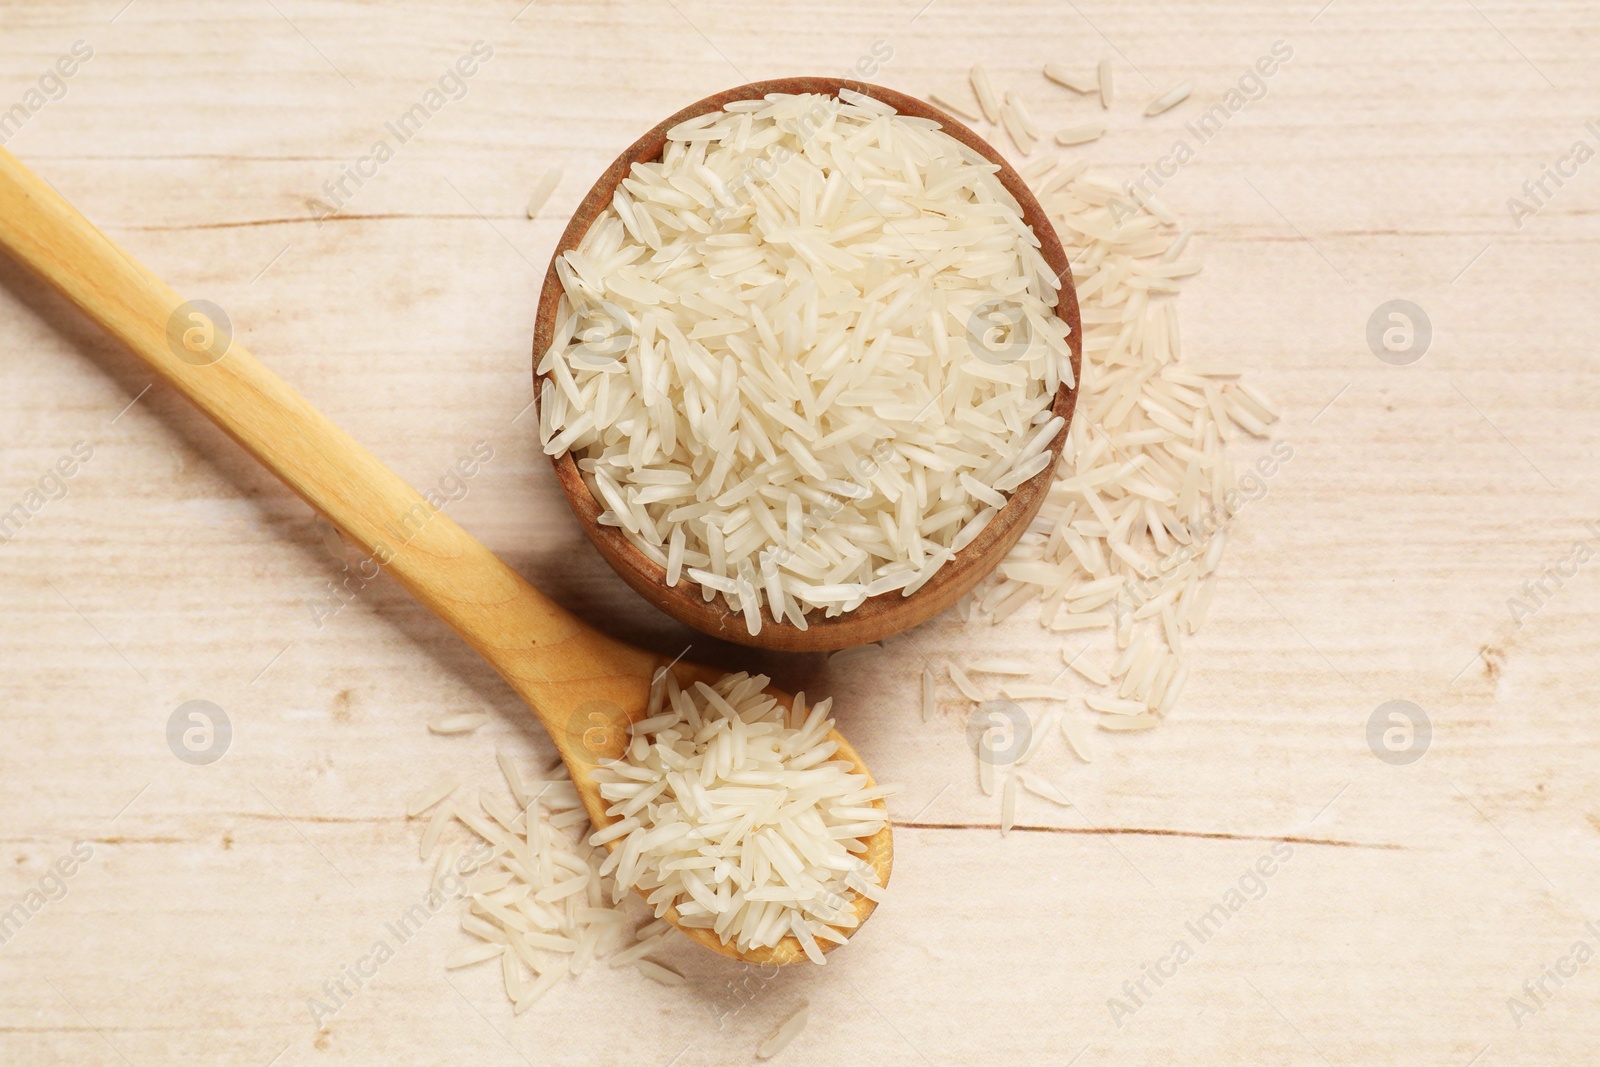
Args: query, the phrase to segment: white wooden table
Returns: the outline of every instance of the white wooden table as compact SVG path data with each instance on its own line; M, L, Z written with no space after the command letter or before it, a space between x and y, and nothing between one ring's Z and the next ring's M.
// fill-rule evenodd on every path
M251 350L420 488L483 440L495 453L449 510L539 585L600 626L644 644L733 664L750 658L686 632L636 599L581 538L531 433L529 348L536 291L565 215L612 156L661 116L720 87L783 74L838 72L891 49L873 78L896 89L963 93L966 66L980 60L1054 128L1100 110L1041 79L1040 65L1113 59L1121 97L1108 138L1086 151L1114 181L1134 177L1279 39L1295 54L1165 187L1162 198L1196 227L1208 266L1182 299L1187 353L1240 360L1279 402L1293 456L1239 519L1184 702L1159 731L1104 738L1105 758L1085 766L1053 738L1034 763L1076 801L1071 809L1024 797L1018 831L999 837L997 801L979 793L958 696L946 686L939 721L919 721L922 664L976 648L1059 663L1060 640L1021 615L994 629L941 618L844 671L818 657L763 660L784 684L837 695L843 727L881 777L898 782L894 900L824 969L796 968L768 981L684 944L663 956L692 979L679 990L601 966L513 1018L492 969L442 970L462 936L447 913L433 919L319 1028L306 1005L426 888L402 798L448 766L497 789L493 746L547 759L551 748L491 670L385 579L318 626L311 607L341 575L307 509L136 363L10 263L0 263L0 512L22 503L27 519L0 548L0 910L24 905L0 949L0 1063L737 1064L804 999L814 1019L778 1063L1578 1064L1600 1058L1600 957L1526 992L1579 941L1600 954L1599 613L1600 371L1592 332L1600 163L1577 163L1520 227L1506 204L1582 139L1594 151L1600 8L1574 1L1278 2L743 4L727 2L410 4L11 0L0 9L0 109L22 102L7 146L180 291L220 303ZM494 54L379 168L360 163L386 129L480 39ZM1376 359L1365 335L1375 308L1412 300L1432 323L1429 350L1406 367ZM166 724L191 699L223 707L233 728L226 756L206 766L175 759ZM1413 701L1431 720L1431 747L1407 766L1374 757L1367 720L1389 700ZM1507 604L1584 538L1594 551L1524 619ZM464 738L430 736L424 721L446 708L487 710L492 724ZM1196 100L1153 121L1136 104L1187 77ZM537 222L522 215L530 190L553 165L566 176ZM372 172L318 225L344 166Z

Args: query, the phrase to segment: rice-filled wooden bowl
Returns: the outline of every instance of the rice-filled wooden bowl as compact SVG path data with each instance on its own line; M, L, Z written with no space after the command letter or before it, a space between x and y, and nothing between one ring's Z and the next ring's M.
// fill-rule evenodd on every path
M538 308L533 355L542 444L585 534L626 583L673 618L720 639L780 651L832 651L893 636L947 609L991 572L1027 529L1045 498L1070 426L1081 366L1080 313L1067 258L1048 219L1021 177L977 133L921 100L879 86L833 78L801 77L751 83L708 97L670 116L627 149L602 175L576 210L552 257Z

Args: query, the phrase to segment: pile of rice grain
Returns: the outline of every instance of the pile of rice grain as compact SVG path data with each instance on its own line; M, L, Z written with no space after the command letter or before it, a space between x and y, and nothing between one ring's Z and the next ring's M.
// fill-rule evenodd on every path
M1086 177L1080 164L1033 169L1037 195L1070 252L1084 329L1080 402L1050 491L1034 523L967 607L999 620L1026 604L1038 601L1041 625L1082 639L1109 630L1114 634L1115 659L1104 665L1093 652L1063 655L1086 681L1113 687L1109 696L1087 699L1100 727L1118 730L1149 728L1173 709L1188 675L1184 638L1199 628L1214 593L1237 483L1225 443L1240 432L1263 438L1277 416L1266 396L1240 380L1241 366L1218 360L1182 360L1176 301L1182 280L1200 271L1186 232L1158 201ZM1081 756L1087 746L1069 736Z
M641 925L628 909L616 906L611 880L601 869L606 853L581 839L589 822L564 768L559 765L543 779L525 779L509 754L496 753L512 798L481 790L475 803L456 797L461 778L449 772L413 796L406 807L409 817L433 811L420 842L424 861L438 853L432 892L444 898L455 885L462 896L460 926L475 942L454 952L445 962L449 969L497 961L508 999L520 1015L564 977L580 975L598 958L608 958L612 968L632 964L642 975L667 984L681 984L682 977L644 956L662 947L672 929L663 919ZM454 822L470 831L470 847L445 839L445 831Z
M1059 283L993 165L927 120L898 115L878 100L847 93L844 97L774 95L688 120L669 131L661 161L636 165L579 245L555 262L564 289L555 336L540 364L541 440L551 456L571 450L608 523L666 571L666 583L695 582L708 602L719 596L758 634L764 617L806 628L808 611L834 617L881 593L913 594L981 532L1017 486L1046 469L1061 422L1050 410L1060 383L1074 384L1065 326L1054 315Z
M775 945L792 933L813 963L826 962L817 939L842 944L858 922L854 900L859 896L881 901L884 892L876 868L864 859L868 839L888 822L881 801L894 787L874 785L847 760L835 758L829 698L807 710L803 694L796 694L787 708L765 692L769 678L738 673L682 690L669 671L658 673L645 719L634 724L626 758L604 763L593 774L617 821L589 836L591 846L621 839L599 870L614 877L613 902L636 886L660 918L673 907L683 927L708 929L742 953Z
M1036 682L1012 682L992 692L974 684L956 661L945 665L953 684L976 708L993 698L1049 702L1031 719L1030 757L1055 719L1081 759L1093 759L1090 726L1123 731L1153 728L1174 708L1190 672L1184 646L1206 617L1233 515L1252 496L1236 478L1226 444L1239 433L1264 439L1278 416L1265 394L1242 380L1243 367L1225 360L1182 360L1176 301L1184 281L1202 268L1178 219L1152 194L1150 170L1118 187L1086 175L1090 160L1059 155L1035 160L1019 168L1068 252L1081 312L1083 355L1078 401L1061 460L1040 513L994 574L960 606L962 617L999 620L1036 603L1040 624L1065 636L1061 665L999 673L1039 674ZM1013 107L1010 121L984 68L974 65L969 76L978 112L937 94L932 101L963 115L993 139L1004 127L1025 155L1028 145L1014 136L1024 115ZM1111 104L1111 63L1101 60L1096 76L1080 75L1046 63L1043 77L1079 96L1099 92L1103 107ZM1147 103L1145 118L1162 115L1191 96L1194 86L1186 80ZM1069 672L1108 692L1086 696L1087 718L1068 709L1074 690L1058 685ZM932 670L923 671L923 716L930 719L939 700ZM1003 784L980 755L980 784L990 794ZM1293 447L1279 441L1256 467L1292 458ZM1064 145L1093 139L1063 129L1056 137ZM1021 100L1006 90L1008 106Z
M792 934L812 961L825 963L821 942L843 943L855 926L858 897L881 902L885 893L866 842L888 822L882 802L896 787L874 784L835 752L829 699L808 707L802 693L784 705L765 693L768 678L737 673L683 690L669 671L661 670L653 682L645 718L633 725L626 758L605 762L594 773L616 822L591 834L575 788L560 764L540 780L525 780L513 757L496 752L512 799L482 790L473 804L456 798L461 778L449 772L408 799L407 816L431 813L419 846L424 861L437 856L432 891L441 897L462 894L461 929L477 940L446 960L449 969L497 960L508 999L521 1014L564 977L580 975L598 958L614 967L629 965L654 981L677 986L684 977L645 956L665 944L672 930L665 913L674 908L683 927L709 929L742 952L774 945ZM470 850L444 837L452 822L464 826L478 842ZM629 890L639 888L654 919L640 924Z

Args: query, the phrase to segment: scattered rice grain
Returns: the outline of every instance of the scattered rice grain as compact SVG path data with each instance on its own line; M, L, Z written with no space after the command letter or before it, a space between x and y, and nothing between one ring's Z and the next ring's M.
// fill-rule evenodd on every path
M1193 90L1193 83L1185 81L1154 98L1146 106L1143 113L1147 117L1153 117L1159 115L1181 103L1189 97Z
M758 1058L764 1060L773 1058L795 1038L807 1025L809 1018L809 1006L803 1002L800 1007L764 1042L758 1048L756 1054Z
M464 733L474 731L488 722L488 715L481 713L451 713L429 722L428 729L435 734L447 735Z

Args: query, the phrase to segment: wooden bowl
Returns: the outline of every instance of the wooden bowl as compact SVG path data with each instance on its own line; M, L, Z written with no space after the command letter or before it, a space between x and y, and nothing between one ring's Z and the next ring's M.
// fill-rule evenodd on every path
M697 585L687 580L668 588L664 569L637 550L618 529L597 522L602 511L569 453L551 458L556 475L587 536L619 575L641 595L675 619L715 637L743 645L785 651L828 651L880 640L913 627L946 609L990 573L1027 529L1049 490L1054 464L1017 488L986 528L909 598L894 591L870 598L854 610L829 619L819 610L807 614L808 630L763 616L760 634L750 636L741 613L730 611L719 597L706 603ZM842 88L868 95L893 107L900 114L934 120L951 136L999 166L999 179L1022 208L1023 217L1040 239L1043 258L1062 283L1056 314L1068 327L1075 381L1081 379L1081 322L1070 266L1054 228L1024 181L995 149L962 123L921 100L869 83L826 77L795 77L750 83L707 97L668 117L623 152L598 180L578 207L555 249L540 297L533 346L536 399L542 386L536 370L552 339L563 289L554 267L557 257L578 246L589 228L607 207L633 163L659 160L669 128L735 100L760 99L771 93L837 95ZM1051 410L1068 421L1048 446L1058 459L1069 429L1077 391L1062 384Z

